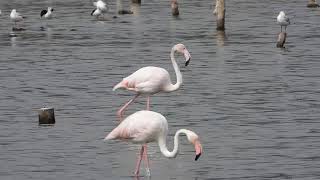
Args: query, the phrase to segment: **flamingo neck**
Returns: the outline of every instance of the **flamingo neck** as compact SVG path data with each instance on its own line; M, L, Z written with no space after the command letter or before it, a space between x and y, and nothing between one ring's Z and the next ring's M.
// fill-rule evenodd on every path
M182 75L180 71L179 67L176 61L174 55L174 51L175 53L174 46L171 51L171 54L170 55L173 67L176 74L176 83L174 84L170 84L170 85L166 87L165 91L168 92L174 91L178 89L181 85L183 81L182 79Z
M166 142L166 137L167 133L165 133L161 136L160 136L158 140L158 144L160 148L161 153L166 157L171 158L172 158L176 157L178 153L179 139L179 135L182 133L187 135L187 130L183 129L179 129L175 134L174 139L174 147L172 151L171 152L167 149Z

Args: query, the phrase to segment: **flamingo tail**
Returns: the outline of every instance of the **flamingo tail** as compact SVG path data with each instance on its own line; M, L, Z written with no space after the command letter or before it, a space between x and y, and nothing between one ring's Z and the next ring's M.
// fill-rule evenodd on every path
M113 87L113 91L114 91L120 88L124 88L125 86L123 82L122 81Z

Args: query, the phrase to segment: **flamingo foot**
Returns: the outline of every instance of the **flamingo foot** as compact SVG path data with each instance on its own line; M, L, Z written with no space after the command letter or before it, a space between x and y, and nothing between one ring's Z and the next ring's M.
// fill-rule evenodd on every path
M146 176L150 177L151 176L151 172L149 168L146 168Z
M134 176L138 177L139 175L139 170L137 170L134 172Z

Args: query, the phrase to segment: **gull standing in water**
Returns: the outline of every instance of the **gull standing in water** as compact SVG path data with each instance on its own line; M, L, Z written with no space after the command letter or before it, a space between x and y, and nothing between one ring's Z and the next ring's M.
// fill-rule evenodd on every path
M16 9L13 9L10 14L10 18L14 23L14 27L16 27L16 23L22 21L24 17L20 15L21 14L17 12Z
M46 10L42 10L40 14L40 17L43 18L49 19L52 18L52 12L55 10L51 7L47 7L49 8Z
M96 6L96 9L93 10L91 14L93 16L100 17L98 16L102 15L108 11L108 7L106 3L104 1L100 0L96 1L98 2L93 2L93 5Z
M279 15L277 17L277 23L280 24L281 28L281 33L282 31L282 26L286 27L285 28L285 33L286 31L287 24L288 26L290 23L289 17L286 16L284 12L285 11L280 11Z

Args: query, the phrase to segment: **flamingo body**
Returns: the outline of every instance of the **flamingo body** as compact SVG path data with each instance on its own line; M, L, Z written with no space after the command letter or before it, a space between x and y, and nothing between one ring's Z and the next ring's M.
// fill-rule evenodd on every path
M167 70L158 67L148 66L149 67L144 67L138 70L122 80L119 84L114 87L113 90L115 90L119 88L123 88L128 90L131 91L137 92L139 94L146 94L151 95L162 91L166 91L166 87L168 87L172 84L171 81L170 76Z
M142 110L135 113L129 116L124 120L113 130L109 133L105 140L109 140L116 139L127 140L135 144L143 144L157 141L160 135L167 135L168 127L166 119L161 114L151 111Z

